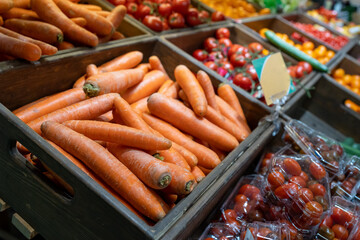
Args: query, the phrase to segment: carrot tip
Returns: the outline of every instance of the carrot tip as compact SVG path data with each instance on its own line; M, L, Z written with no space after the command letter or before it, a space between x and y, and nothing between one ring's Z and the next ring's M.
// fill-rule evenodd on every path
M164 157L159 154L160 153L156 153L152 155L154 157L162 161L164 161Z
M164 188L168 186L170 184L171 180L171 176L167 174L164 176L163 176L159 182L159 187Z
M90 83L86 83L85 85L84 83L83 90L88 97L94 97L98 95L100 91L100 89L96 86Z
M190 192L192 189L194 182L192 181L188 181L190 182L187 182L185 186L185 190L186 192Z
M57 37L57 41L58 43L62 43L64 39L64 38L63 34L58 34Z

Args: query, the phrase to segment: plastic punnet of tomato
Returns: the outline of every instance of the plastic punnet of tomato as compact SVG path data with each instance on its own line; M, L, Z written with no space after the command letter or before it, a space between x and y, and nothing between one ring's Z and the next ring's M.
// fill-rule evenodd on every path
M320 222L322 215L329 209L330 203L329 181L328 176L323 166L315 159L308 155L303 155L294 153L290 156L284 155L275 156L272 160L268 173L265 178L266 182L264 186L264 194L267 200L275 204L286 206L286 215L293 225L305 235L310 236L316 227Z
M331 183L331 190L332 196L339 196L345 199L350 200L356 195L356 189L357 187L360 183L360 158L356 156L352 156L346 164L344 172L336 175Z
M330 176L331 177L336 174L342 171L345 157L344 151L340 144L335 140L327 136L326 135L311 128L302 122L297 120L293 119L285 124L285 129L289 136L291 140L295 142L301 149L303 151L319 160L325 167ZM289 141L289 138L285 139Z
M354 228L357 224L359 220L359 216L356 213L356 205L351 202L336 196L337 197L333 197L332 202L331 212L327 213L321 222L321 223L317 232L315 239L328 240L337 239L341 240L354 239L360 239L358 238L351 238L350 235L354 235L356 229Z
M251 237L253 237L253 239L259 240L290 240L290 235L288 229L284 231L282 231L285 226L279 223L275 222L252 222L254 223L250 223L246 224L240 238L242 240L248 239L252 239Z
M240 235L243 231L244 233L245 223L236 221L233 223L226 223L220 222L214 223L210 223L199 238L201 240L216 240L235 239L240 239Z

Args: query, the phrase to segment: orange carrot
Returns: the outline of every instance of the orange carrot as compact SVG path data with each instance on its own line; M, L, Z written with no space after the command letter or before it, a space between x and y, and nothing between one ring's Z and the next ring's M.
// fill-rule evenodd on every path
M196 116L195 113L186 107L180 102L174 99L168 98L158 93L154 93L149 97L148 102L148 108L152 114L172 124L179 129L188 133L203 140L208 142L218 148L222 150L229 151L233 150L239 144L235 137L230 134L229 133L213 124L206 119L203 118L201 119Z
M109 22L112 23L113 26L116 30L119 27L125 16L126 12L127 11L125 6L121 5L119 5L112 9L112 10L108 16L106 17Z
M150 69L150 65L147 63L142 63L138 65L135 69L139 69L143 70L145 74L149 72Z
M195 142L189 138L177 129L169 124L163 121L148 114L143 114L142 116L146 123L156 130L160 132L163 136L167 138L188 150L196 156L198 161L198 164L204 166L208 168L215 168L220 162L220 160L216 154L211 150Z
M215 95L214 88L208 74L201 70L197 72L197 79L199 82L199 83L204 91L204 92L208 105L212 107L218 112L220 112L219 107L218 107L215 99Z
M99 16L104 17L102 18L107 18L110 14L110 12L109 11L105 11L101 10L102 11L91 11L97 14Z
M77 25L68 18L58 7L53 0L31 0L31 5L32 9L38 14L40 18L49 23L61 29L67 38L80 43L90 46L94 46L98 45L98 39L96 35Z
M97 75L99 72L97 66L94 64L89 64L86 69L86 77L88 78L92 76Z
M212 146L209 147L217 154L221 161L224 160L227 155L227 153L216 148Z
M81 17L73 17L75 18L71 18L69 19L73 21L73 22L81 27L82 27L86 26L87 22L85 18Z
M21 58L30 61L35 61L40 59L41 55L41 50L37 45L19 40L15 38L0 33L0 53L12 56L17 58Z
M5 21L4 26L5 27L21 34L47 43L53 44L64 41L63 40L63 34L61 30L55 26L52 25L44 22L30 20L18 19L9 19Z
M172 148L173 148L183 156L183 157L186 161L190 167L193 167L197 165L198 161L197 157L191 152L184 147L181 146L174 142L172 142Z
M196 181L199 182L203 180L203 177L204 179L206 175L205 175L199 167L195 166L194 166L191 171L191 172L195 178Z
M116 40L120 40L126 38L121 32L117 31L116 31L112 34L111 39L111 41Z
M167 187L163 190L167 193L171 193L179 195L183 195L188 194L192 191L196 183L194 176L187 170L177 165L170 163L164 163L166 164L170 167L170 171L172 178L172 179L168 187Z
M99 116L94 119L95 121L110 122L113 120L113 116L112 111L113 110L109 111L108 112L103 114Z
M147 107L147 101L148 97L144 97L146 98L141 99L136 102L132 104L131 103L131 108L137 113L140 115L145 112L148 113L149 111Z
M8 11L2 14L3 18L6 19L11 19L16 18L20 19L33 20L40 20L40 18L37 13L31 10L21 8L17 7L13 7Z
M226 102L241 116L242 120L246 122L246 119L242 108L238 98L237 97L234 91L230 85L222 83L222 84L219 85L217 92L220 98L221 98Z
M59 43L56 45L58 49L59 50L61 50L72 49L76 47L71 43L66 41L62 41L64 42Z
M189 171L191 170L190 166L189 165L179 152L178 152L173 148L168 149L170 150L164 151L157 151L160 155L160 156L164 158L164 162L172 163L181 167Z
M165 76L162 72L157 70L152 70L154 71L149 72L144 76L143 80L136 85L132 87L127 89L122 95L123 98L130 104L131 104L145 97L149 97L152 93L156 92L165 81Z
M73 88L83 88L84 84L86 80L86 75L84 75L82 76L76 80L73 86Z
M111 110L113 106L115 96L116 97L120 95L113 93L111 94L107 94L96 97L82 101L60 109L33 120L27 123L34 131L40 134L40 127L42 122L51 120L60 123L70 120L80 120L93 119Z
M148 186L154 189L162 189L168 186L171 181L170 167L163 162L155 158L149 154L139 150L131 148L123 147L119 145L115 144L108 144L107 149L117 158L128 168L141 180Z
M53 177L53 181L62 187L72 196L74 196L74 190L65 180L60 177L51 169L43 162L41 162L41 164L48 173Z
M137 51L131 51L103 64L98 69L102 72L106 72L119 70L128 69L132 68L136 66L141 62L143 58L143 54L141 52Z
M150 192L144 184L127 168L107 150L92 140L64 126L64 125L49 121L42 123L41 130L44 136L65 150L79 159L84 163L118 193L134 206L139 211L153 220L157 221L163 218L166 214L161 205L152 192Z
M101 7L96 5L90 4L84 4L78 3L77 5L85 8L92 11L101 11L102 9Z
M182 65L178 65L175 69L175 72L174 70L176 80L179 84L186 94L189 100L190 105L191 105L194 112L199 116L205 116L207 109L207 103L205 95L203 90L195 76L193 74L186 66Z
M161 86L158 91L158 93L164 94L172 84L173 84L175 83L171 80L169 79L165 81Z
M7 35L7 36L15 38L21 40L21 41L31 43L37 45L41 50L42 55L51 55L55 54L58 50L57 48L51 45L44 42L33 39L20 34L16 32L10 30L3 27L0 27L0 33Z
M160 60L157 56L152 56L149 58L149 62L152 70L157 70L161 71L165 74L166 78L166 80L169 80L170 78L167 73Z
M16 115L17 113L21 112L26 109L50 97L51 96L52 96L51 94L50 96L46 96L41 98L29 103L18 108L13 111L11 112Z
M14 7L14 3L13 0L3 0L1 1L0 2L0 13L4 13L8 11L9 10Z
M206 120L207 119L214 124L223 129L232 135L240 142L244 140L249 135L247 131L245 132L234 123L230 120L225 117L224 117L214 109L212 107L208 106L208 110L205 116Z
M200 166L198 166L203 173L207 176L212 170L213 169L208 169L204 167Z
M85 18L87 25L86 23L86 28L90 30L91 32L102 35L106 35L111 33L115 30L112 25L108 20L89 10L67 0L53 0L56 4L64 14L70 18L78 17L82 17Z
M168 97L176 99L178 96L178 92L180 89L180 87L178 83L176 82L174 82L163 94Z
M165 201L166 202L170 205L170 204L174 204L177 200L178 199L178 195L174 194L169 194L162 191L157 191L157 192Z
M100 122L92 120L71 120L63 123L66 126L77 132L82 134L93 140L100 140L120 144L125 146L134 147L146 150L163 150L171 148L171 141L165 138L133 128L113 123L104 122Z
M180 89L178 93L179 98L185 103L189 103L187 104L186 105L190 106L188 96L187 98L186 94L183 89Z
M4 23L2 16L0 16L0 25L1 27Z
M30 8L30 0L13 0L14 4L14 7L20 8L24 8L26 9Z
M39 102L23 110L16 113L15 115L19 118L26 123L31 121L44 115L55 111L59 109L81 101L85 99L86 97L84 93L81 89L70 89L53 95L49 97L45 100Z

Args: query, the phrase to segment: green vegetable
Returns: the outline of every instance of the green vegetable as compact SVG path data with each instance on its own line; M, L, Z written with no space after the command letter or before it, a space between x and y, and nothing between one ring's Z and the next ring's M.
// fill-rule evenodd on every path
M314 69L324 72L328 72L328 68L315 59L309 56L303 52L291 45L287 43L277 36L276 35L273 31L269 30L265 32L265 34L266 38L273 44L278 47L283 51L292 56L298 60L303 61L305 61L311 64Z
M356 155L360 157L360 150L353 147L349 145L342 143L341 144L341 145L345 151L347 153L352 155Z

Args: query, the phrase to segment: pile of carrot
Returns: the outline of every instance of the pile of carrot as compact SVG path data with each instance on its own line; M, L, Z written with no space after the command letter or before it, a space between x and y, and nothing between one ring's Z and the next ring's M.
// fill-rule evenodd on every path
M148 63L143 63L143 54L137 50L122 55L100 66L89 64L85 74L76 81L73 88L41 99L17 109L13 113L44 138L67 158L144 220L149 219L155 222L163 218L170 209L181 199L188 194L242 141L252 132L247 124L242 107L232 88L227 84L220 84L216 94L209 76L203 70L194 74L185 65L178 65L174 70L175 81L171 80L157 56L151 56ZM46 175L69 192L73 193L72 187L44 165ZM34 161L35 157L23 146L18 142L18 149L33 164L41 164L41 160Z
M74 48L76 46L89 46L94 47L101 43L124 38L124 35L117 30L126 14L126 8L123 6L118 6L111 11L104 11L101 7L94 5L77 3L78 0L2 0L0 3L0 60L10 60L15 58L19 58L31 61L39 60L42 55L53 55L59 50Z

